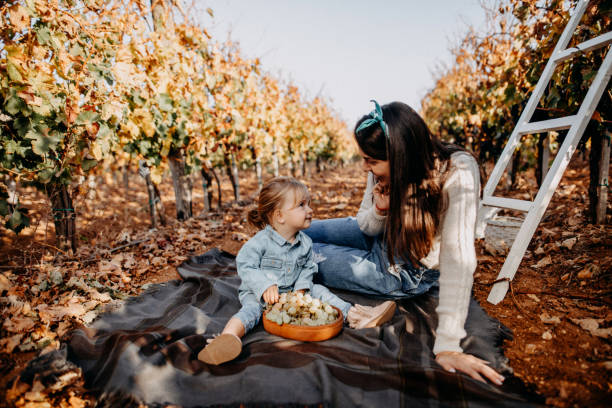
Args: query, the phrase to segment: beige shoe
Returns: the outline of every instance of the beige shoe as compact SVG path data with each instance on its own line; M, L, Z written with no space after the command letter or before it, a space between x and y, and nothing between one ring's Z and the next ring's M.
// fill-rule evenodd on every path
M216 337L203 349L202 349L198 355L198 360L211 365L218 365L235 359L240 353L242 348L242 344L240 338L233 334L225 333Z
M356 305L350 309L347 318L350 327L358 329L376 327L381 325L390 320L395 312L396 306L395 302L391 301L386 301L377 306L373 307L360 305Z

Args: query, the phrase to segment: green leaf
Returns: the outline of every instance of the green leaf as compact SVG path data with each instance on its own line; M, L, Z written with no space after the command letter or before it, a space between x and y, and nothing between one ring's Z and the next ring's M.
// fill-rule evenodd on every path
M53 168L48 168L43 170L38 173L38 180L43 183L45 183L49 182L52 178L54 176L55 172Z
M94 167L98 164L97 160L93 159L84 159L82 163L82 169L86 172L93 168Z
M27 107L26 103L20 98L15 95L11 95L6 101L5 104L5 108L8 113L12 115L15 115L20 112Z
M48 27L44 26L40 26L35 29L37 38L40 45L49 45L50 43L51 37L51 33Z
M7 153L10 154L17 153L19 156L24 157L28 147L24 147L20 145L20 144L13 140L10 140L6 143L5 148Z
M76 43L70 48L69 53L74 56L79 56L83 58L86 58L86 53L85 51L80 44Z
M98 113L93 111L86 110L81 112L80 112L77 118L75 123L79 125L89 124L90 123L98 119Z
M32 129L24 136L28 139L32 139L32 150L37 154L41 156L45 155L51 150L55 148L59 142L57 138L50 137L35 129Z
M4 200L0 200L0 216L4 217L5 216L9 214L10 210L9 206L7 201L3 199Z
M168 94L160 94L159 99L159 107L162 111L169 112L173 110L173 102L171 98Z
M21 82L23 78L17 68L13 63L9 61L7 64L7 72L9 76L10 79L14 81Z
M32 106L32 110L39 115L45 117L50 116L52 111L52 107L50 103L48 101L44 100L40 106Z
M12 230L18 233L26 227L30 225L30 219L18 210L15 210L11 215L9 219L5 224L7 228Z
M504 94L505 99L504 100L506 103L511 101L514 96L516 92L516 89L514 85L512 84L511 84L505 89Z

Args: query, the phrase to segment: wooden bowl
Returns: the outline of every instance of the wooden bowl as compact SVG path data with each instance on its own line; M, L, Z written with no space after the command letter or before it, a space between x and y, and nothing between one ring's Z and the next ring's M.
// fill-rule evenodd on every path
M334 337L342 330L343 322L343 313L337 308L332 306L338 313L338 318L333 322L325 325L315 326L307 326L287 324L280 325L267 319L266 316L267 311L264 312L262 317L264 329L270 333L282 337L295 340L313 342L326 340Z

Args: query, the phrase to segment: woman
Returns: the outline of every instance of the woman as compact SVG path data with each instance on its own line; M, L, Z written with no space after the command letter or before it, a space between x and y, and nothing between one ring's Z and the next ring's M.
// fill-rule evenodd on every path
M355 137L364 161L363 168L368 174L366 190L356 218L350 218L316 221L305 231L315 243L313 248L319 259L319 278L323 285L369 294L393 297L408 297L422 294L439 282L438 324L433 351L439 364L448 371L461 371L480 381L486 378L500 386L504 378L483 361L462 351L460 341L466 334L464 327L469 305L474 272L477 264L474 240L480 186L478 165L473 156L459 147L442 143L431 134L421 117L406 104L395 102L381 107L375 101L375 111L357 121Z

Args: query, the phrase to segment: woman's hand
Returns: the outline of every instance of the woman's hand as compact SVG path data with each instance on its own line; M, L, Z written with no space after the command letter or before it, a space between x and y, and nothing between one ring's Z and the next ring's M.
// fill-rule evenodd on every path
M479 381L486 382L483 376L492 382L498 385L503 385L504 377L488 366L488 362L480 359L472 355L460 352L450 351L442 351L436 355L436 362L442 366L446 370L451 372L460 371Z
M382 215L386 215L389 208L389 185L378 182L373 189L373 196L374 200L375 208L378 214Z
M278 287L276 284L267 288L264 292L262 296L265 302L269 304L273 304L278 302L279 300L279 296Z

